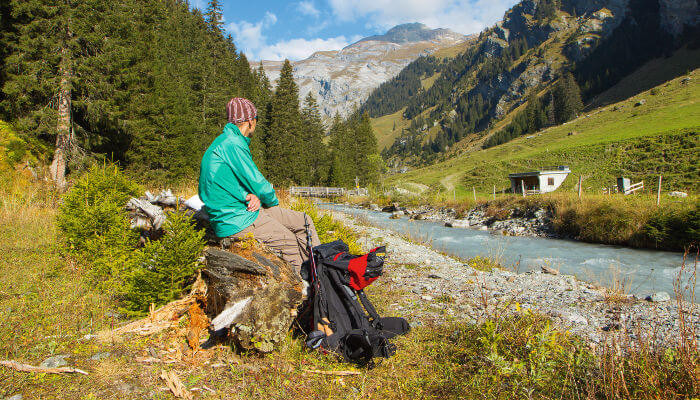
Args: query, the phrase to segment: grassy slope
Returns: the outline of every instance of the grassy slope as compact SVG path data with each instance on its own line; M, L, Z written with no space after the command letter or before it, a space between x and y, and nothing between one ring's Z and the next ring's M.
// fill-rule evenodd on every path
M376 118L371 118L371 124L376 137L377 137L378 147L381 150L388 147L392 144L403 128L408 128L410 122L403 118L403 113L406 109L404 108L395 113ZM395 123L396 129L392 130Z
M690 50L684 48L674 53L671 57L654 59L643 66L637 71L619 82L618 84L593 99L588 106L589 110L595 108L620 101L662 84L667 81L693 70L700 64L700 49Z
M616 174L622 172L629 164L623 162L621 172L613 167L613 154L624 159L625 152L624 143L646 137L656 137L677 133L684 128L691 141L691 148L686 161L697 163L697 134L700 127L700 84L697 80L700 76L697 70L687 75L691 79L684 83L682 76L656 88L653 95L649 90L622 102L592 111L569 123L541 131L533 137L521 137L505 144L488 149L463 153L446 161L399 175L388 177L387 183L395 183L409 181L430 185L452 176L452 182L468 187L476 186L477 191L490 192L494 184L499 189L509 187L508 173L547 165L566 164L571 166L575 174L581 174L587 177L585 188L598 189L603 185L609 185ZM569 178L563 188L574 188L574 179ZM638 107L634 104L643 99L647 103ZM615 142L623 142L619 145L609 145ZM646 171L655 175L658 171ZM697 182L691 189L697 190ZM646 145L638 142L637 147ZM576 132L572 137L569 132Z

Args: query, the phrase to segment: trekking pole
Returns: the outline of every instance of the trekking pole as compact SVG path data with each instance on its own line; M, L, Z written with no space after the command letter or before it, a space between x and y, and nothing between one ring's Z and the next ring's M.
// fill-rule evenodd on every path
M308 216L304 214L305 227L307 236L307 244L309 256L310 267L312 278L312 283L315 283L317 288L319 285L317 277L317 269L313 252L312 236L309 228L310 226L307 218Z

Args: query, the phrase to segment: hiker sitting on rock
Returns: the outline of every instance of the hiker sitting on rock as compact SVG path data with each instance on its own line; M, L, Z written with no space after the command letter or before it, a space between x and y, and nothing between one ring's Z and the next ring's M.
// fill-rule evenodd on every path
M257 119L257 110L251 101L243 98L233 98L226 106L228 122L225 126L222 134L217 137L204 154L201 165L199 181L199 194L216 235L220 238L237 239L252 233L253 237L280 253L281 257L292 265L299 271L302 264L308 257L304 213L281 208L274 189L261 173L253 161L249 147L250 141L256 127ZM320 244L313 222L307 217L314 247Z

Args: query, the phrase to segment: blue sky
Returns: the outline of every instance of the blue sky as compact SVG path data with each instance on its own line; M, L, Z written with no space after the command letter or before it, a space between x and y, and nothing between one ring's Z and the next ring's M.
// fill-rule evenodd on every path
M296 60L306 58L315 51L339 49L363 37L379 34L398 24L412 22L421 22L432 28L448 28L464 34L477 33L501 19L505 11L515 4L515 0L315 0L290 1L268 0L246 1L222 0L226 30L233 35L236 44L252 61L289 59ZM207 0L190 0L192 6L202 9L206 8Z

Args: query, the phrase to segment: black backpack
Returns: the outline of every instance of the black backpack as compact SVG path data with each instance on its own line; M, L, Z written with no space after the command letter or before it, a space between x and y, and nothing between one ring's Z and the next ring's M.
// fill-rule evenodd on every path
M345 361L363 365L369 364L374 357L389 357L394 354L396 349L389 339L406 333L411 329L405 319L396 317L380 317L362 289L370 284L381 275L384 263L385 247L379 247L366 254L359 256L350 254L347 244L339 240L334 242L320 245L313 248L313 260L309 260L302 268L302 277L311 283L306 313L307 336L306 345L311 348L340 354Z

